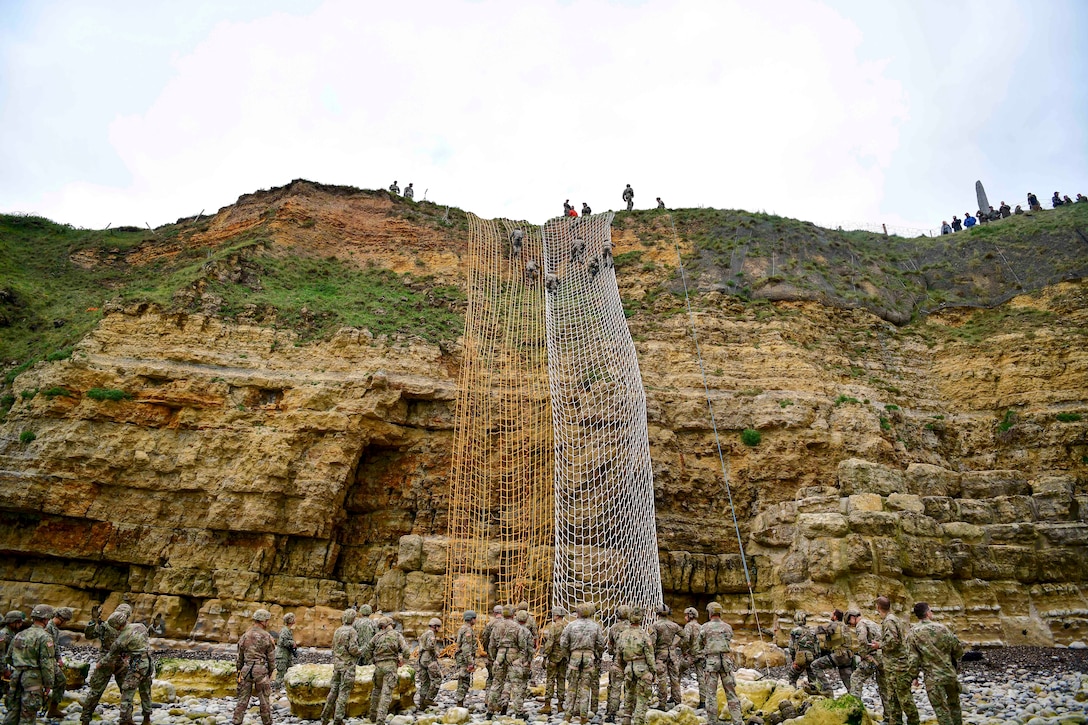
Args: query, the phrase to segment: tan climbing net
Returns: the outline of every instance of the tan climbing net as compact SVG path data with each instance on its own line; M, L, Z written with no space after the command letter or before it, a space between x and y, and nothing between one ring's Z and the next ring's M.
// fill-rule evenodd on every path
M470 215L471 233L468 262L468 303L456 414L450 488L448 572L446 602L448 631L457 629L460 612L469 608L479 612L481 624L492 604L528 601L532 612L539 613L548 609L552 564L553 520L553 440L546 363L544 303L545 289L540 275L525 272L529 259L539 265L543 255L540 228L501 220L486 221ZM513 256L509 234L516 228L525 232L520 253Z
M570 609L582 601L596 602L601 620L611 623L620 604L655 608L662 600L644 394L633 342L626 324L611 258L611 214L554 219L541 228L501 220L485 221L471 215L468 303L452 460L447 591L447 629L458 626L455 615L468 608L485 614L493 604L527 601L540 620L551 604ZM525 233L520 252L514 254L509 235L516 227Z

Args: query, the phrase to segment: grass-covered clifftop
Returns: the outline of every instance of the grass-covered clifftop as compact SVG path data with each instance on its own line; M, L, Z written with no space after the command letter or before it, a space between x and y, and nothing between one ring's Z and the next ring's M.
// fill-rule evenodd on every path
M453 340L461 333L464 298L458 261L467 244L466 213L427 202L413 203L375 191L298 182L246 196L210 217L184 219L158 228L77 229L39 217L0 215L0 355L9 381L20 368L45 357L62 358L99 319L108 300L146 301L182 313L202 312L244 322L297 330L301 340L324 336L343 326L365 327L375 334L412 334L432 341ZM690 280L698 291L717 290L747 301L810 299L837 306L862 307L900 325L943 306L994 306L1014 295L1088 274L1088 203L1008 219L949 236L916 239L824 229L805 222L744 211L708 209L652 210L616 214L615 229L643 246L616 248L619 273L639 272L654 290L629 304L629 314L661 314L663 308L648 302L681 289L676 271L638 261L644 250L672 248L674 231L684 243Z

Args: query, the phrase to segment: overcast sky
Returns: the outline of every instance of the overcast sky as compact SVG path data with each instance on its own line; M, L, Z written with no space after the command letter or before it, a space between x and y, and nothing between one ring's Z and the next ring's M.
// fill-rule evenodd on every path
M1023 203L1025 194L1088 193L1088 1L851 0L534 2L529 0L366 2L358 0L19 1L0 0L0 212L31 212L83 227L164 222L231 204L239 195L301 179L371 188L413 182L418 196L487 216L544 220L559 213L564 198L600 211L620 207L623 184L633 184L637 207L651 207L659 194L672 207L701 206L763 210L827 224L858 222L928 228L976 206L973 182L982 178L992 202Z

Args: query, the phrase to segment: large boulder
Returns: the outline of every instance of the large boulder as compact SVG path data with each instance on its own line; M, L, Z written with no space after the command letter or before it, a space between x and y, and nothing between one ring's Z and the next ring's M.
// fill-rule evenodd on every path
M300 718L313 720L319 718L330 688L333 665L304 664L291 667L285 677L286 691L293 715ZM360 717L367 713L373 688L374 665L356 667L355 682L347 706L347 716ZM415 690L415 669L403 665L398 671L398 682L393 693L390 710L396 712L412 707Z
M175 702L178 698L177 692L173 684L167 681L156 679L152 681L151 697L153 703L168 703ZM100 703L115 705L120 703L120 692L115 680L111 680L103 692Z
M73 662L65 661L63 665L63 670L65 675L66 687L73 690L83 687L87 680L90 664L85 662Z
M176 658L164 658L158 662L157 678L171 683L181 696L192 696L202 698L214 698L231 697L237 694L237 687L235 662L226 660L196 660Z

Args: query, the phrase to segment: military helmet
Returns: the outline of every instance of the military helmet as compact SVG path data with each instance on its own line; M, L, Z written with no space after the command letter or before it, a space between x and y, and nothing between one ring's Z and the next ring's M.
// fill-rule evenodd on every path
M502 615L503 613L503 606L501 605L495 605L493 608L493 614L498 615Z
M394 620L388 616L384 616L379 619L378 623L380 627L385 628L389 628L394 626Z
M617 609L617 617L621 620L628 620L631 608L629 605L620 605Z
M723 608L721 604L715 601L714 601L707 604L706 609L709 615L713 616L722 614Z
M692 607L689 607L684 610L684 615L694 618L698 618L698 612L696 608Z
M799 626L805 625L807 621L807 613L802 610L797 610L794 615L794 623Z
M131 614L132 609L131 605L126 602L123 602L116 607L115 611L123 611L129 614Z
M514 608L510 605L504 605L501 612L503 616L508 618L514 616Z
M373 609L369 604L365 604L359 609L359 613L364 616L369 616L373 613Z
M472 621L477 619L477 613L472 610L466 610L463 615L464 621Z
M37 604L32 610L30 615L32 619L41 620L47 620L53 616L53 607L47 604Z
M556 606L552 611L552 617L566 617L568 614L567 610L560 606Z
M581 603L576 606L576 611L579 616L585 618L591 617L593 612L592 605L585 603Z
M252 619L256 622L264 622L270 620L271 614L268 610L261 608L253 612Z
M529 618L529 614L527 610L523 609L519 609L516 614L516 621L523 624L527 622Z
M286 624L290 624L296 622L296 614L288 612L283 617L283 622Z
M107 618L107 625L108 624L115 629L119 629L123 627L127 624L130 613L126 610L118 608Z
M348 625L353 624L359 614L354 609L350 608L343 611L341 618L344 625Z
M25 614L20 610L14 610L7 612L3 620L5 624L11 624L17 622L23 622L26 618Z
M516 609L520 611L520 610L524 610L528 611L529 607L528 602L523 600L516 605Z
M61 620L66 622L71 620L73 616L73 608L65 606L55 609L52 616L62 619Z
M661 616L665 616L670 615L671 611L670 607L666 604L662 604L657 608L656 613Z
M851 608L846 611L845 616L847 620L852 617L856 617L860 619L861 613L858 609Z
M632 624L638 624L642 622L644 617L643 610L639 607L633 607L630 611L628 618Z
M436 626L441 627L443 622L438 618L431 618L428 623L428 627L434 627Z

